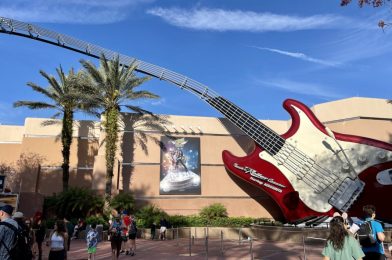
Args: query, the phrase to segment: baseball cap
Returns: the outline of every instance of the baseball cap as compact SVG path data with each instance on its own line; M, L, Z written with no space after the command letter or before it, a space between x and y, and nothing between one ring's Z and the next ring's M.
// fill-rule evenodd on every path
M3 206L0 208L0 211L2 211L8 214L8 215L12 215L13 209L14 208L10 205L7 204Z

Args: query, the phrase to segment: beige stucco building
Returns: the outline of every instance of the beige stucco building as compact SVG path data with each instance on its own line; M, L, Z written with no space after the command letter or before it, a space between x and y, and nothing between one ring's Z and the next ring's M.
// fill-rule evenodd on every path
M131 123L125 119L125 127L121 134L112 187L113 193L132 190L139 205L147 203L155 204L170 214L197 214L202 207L218 202L225 205L230 216L244 216L281 218L280 211L267 194L228 174L222 162L221 152L226 149L239 156L249 153L253 147L253 141L224 118L177 116L171 115L168 120L172 123L167 125L165 134L176 137L196 137L200 139L200 151L201 195L160 195L161 146L154 142L147 142L148 154L144 153L140 146L133 142L134 132L146 130L133 128ZM20 181L12 185L13 192L21 192L28 195L23 198L32 197L36 194L50 195L62 191L62 163L60 135L61 131L61 124L42 125L48 119L26 118L24 126L0 126L0 163L10 165L22 172ZM383 99L363 98L355 97L316 105L311 108L320 121L334 131L377 139L388 143L392 143L392 105ZM101 131L99 122L89 121L77 121L74 125L74 137L71 149L71 164L70 185L104 192L105 184L104 136ZM290 125L290 121L261 120L269 127L279 134L285 133ZM160 138L163 133L147 132L148 135ZM31 208L31 204L26 206L21 199L21 207Z

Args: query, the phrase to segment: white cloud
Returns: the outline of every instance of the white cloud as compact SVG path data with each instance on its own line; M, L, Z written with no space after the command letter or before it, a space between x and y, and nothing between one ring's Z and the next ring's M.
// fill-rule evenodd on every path
M50 1L40 0L31 1L23 0L2 0L0 3L0 16L28 22L71 23L96 24L104 24L117 22L125 19L128 15L131 8L144 3L152 2L154 0L91 0L87 1L83 0L54 0Z
M253 46L249 46L251 47L276 53L295 58L303 60L310 62L319 64L332 67L337 67L342 65L341 63L324 60L311 57L303 53L297 52L290 52L277 49L261 47Z
M166 99L164 97L160 97L162 98L152 101L151 100L151 105L154 106L160 106L166 104Z
M327 87L319 84L299 82L281 79L275 80L274 79L268 81L260 80L256 80L257 84L261 85L264 87L275 88L279 89L293 93L310 96L316 97L329 100L332 99L340 99L344 97L344 95L331 90Z
M335 15L327 15L299 16L281 15L269 13L258 13L250 11L229 10L217 9L209 9L205 8L189 10L177 8L154 8L147 11L147 13L161 18L168 23L175 26L199 30L232 31L250 31L255 32L278 31L292 31L325 28L341 28L343 24L348 24L346 19Z

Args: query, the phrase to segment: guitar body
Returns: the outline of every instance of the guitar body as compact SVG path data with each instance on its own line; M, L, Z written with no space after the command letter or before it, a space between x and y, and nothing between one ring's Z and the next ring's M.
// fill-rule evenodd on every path
M392 209L386 201L392 196L392 145L384 142L356 136L334 133L337 141L328 135L324 126L304 104L293 100L286 100L283 105L292 117L292 124L289 130L281 136L285 140L285 144L277 154L269 154L263 148L256 144L253 152L244 157L237 157L225 150L222 155L225 166L234 175L260 188L269 194L279 206L288 222L300 222L311 217L322 216L330 216L337 211L347 211L353 216L362 216L362 207L367 204L374 204L377 209L377 217L384 219L392 219ZM348 185L356 180L355 184ZM351 185L352 189L346 187Z

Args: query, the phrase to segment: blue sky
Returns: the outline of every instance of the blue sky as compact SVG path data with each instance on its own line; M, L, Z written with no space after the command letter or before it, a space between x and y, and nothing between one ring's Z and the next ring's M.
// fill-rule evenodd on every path
M355 3L347 7L340 7L340 1L323 1L305 0L301 1L219 0L186 1L182 0L40 0L31 1L19 0L1 0L0 5L0 16L34 23L42 27L80 39L123 54L149 62L185 75L208 86L256 117L262 119L289 119L288 115L282 107L282 102L288 98L293 98L310 105L356 96L392 99L391 77L392 69L392 48L391 29L382 30L377 27L378 21L391 19L388 7L375 9L370 7L360 9ZM57 47L15 36L0 33L0 88L0 123L23 125L25 117L48 117L55 113L44 111L33 111L21 108L14 109L11 104L17 100L42 100L42 96L34 92L25 84L30 81L43 86L48 85L39 73L40 68L53 75L60 64L67 70L71 68L80 69L79 59L92 59ZM143 87L162 96L159 101L142 101L137 104L155 113L200 116L221 116L213 108L187 92L167 83L153 78ZM78 119L89 119L84 115L78 115Z

